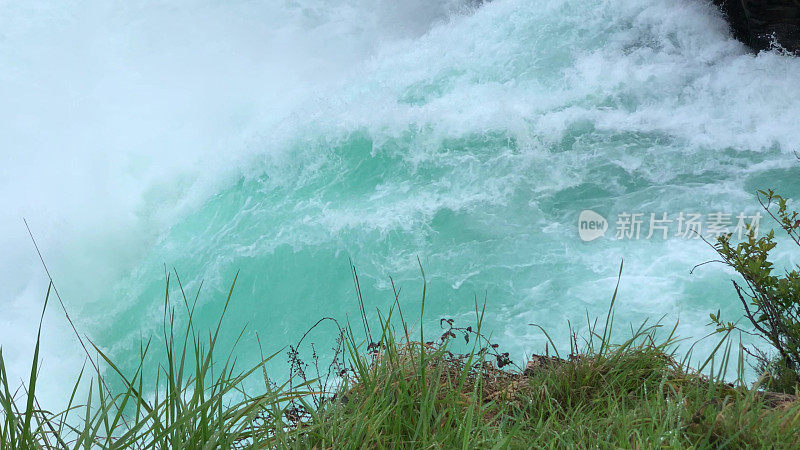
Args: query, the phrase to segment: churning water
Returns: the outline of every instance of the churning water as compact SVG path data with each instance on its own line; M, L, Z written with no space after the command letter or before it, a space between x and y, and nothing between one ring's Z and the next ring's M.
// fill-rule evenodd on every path
M433 329L443 315L468 323L476 296L487 301L486 328L516 356L543 349L544 337L528 323L540 323L566 346L566 320L579 323L606 310L622 257L625 261L616 320L623 324L668 314L668 321L680 320L680 335L698 338L708 333L708 313L721 308L729 318L739 311L728 272L712 264L689 274L691 267L714 257L702 240L676 237L678 215L722 213L755 215L755 189L774 187L787 196L800 196L800 99L795 94L800 75L800 60L773 52L752 55L731 37L720 14L705 0L497 0L485 3L450 0L318 0L4 1L0 2L0 192L2 196L0 338L8 365L26 371L47 280L20 219L26 216L78 328L121 358L161 323L165 269L176 269L191 296L203 280L198 318L211 327L236 271L241 271L227 321L233 333L248 323L244 346L256 355L255 334L270 351L295 341L320 316L358 319L349 262L356 264L368 310L388 307L393 299L389 275L400 288L404 310L418 312L422 284L418 256L428 278L427 318ZM47 316L44 336L47 395L65 390L63 379L79 366L83 358L60 313L53 307ZM609 221L606 235L587 243L578 238L578 216L589 208ZM642 235L616 236L617 218L642 213ZM666 240L659 231L648 238L651 214L673 220ZM323 345L334 331L319 330L315 340Z

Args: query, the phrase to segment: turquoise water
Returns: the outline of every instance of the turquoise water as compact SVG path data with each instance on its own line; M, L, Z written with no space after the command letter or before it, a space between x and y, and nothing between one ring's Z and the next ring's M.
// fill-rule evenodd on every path
M229 316L229 344L243 325L249 326L242 345L256 357L255 334L270 351L294 342L322 315L359 320L349 262L357 267L369 312L392 304L390 276L400 288L404 311L419 312L422 283L418 258L428 278L427 323L433 331L443 315L470 322L475 299L487 300L486 328L517 358L543 349L544 337L530 323L547 327L560 345L568 346L566 324L604 313L613 292L621 259L625 260L616 318L622 324L667 316L683 336L699 338L708 333L708 313L720 309L730 318L739 312L728 272L714 264L689 272L714 254L701 240L676 237L646 239L647 222L640 240L615 238L616 217L621 213L666 214L756 213L755 189L774 187L788 196L800 197L800 164L792 153L800 147L800 100L792 94L800 77L800 60L772 52L752 55L731 38L719 14L704 1L498 0L479 6L456 2L338 2L137 3L102 7L86 18L67 5L28 10L3 6L3 20L13 25L0 54L18 65L1 73L19 86L2 90L11 100L1 114L18 119L8 130L7 181L1 191L13 210L31 221L67 302L82 329L122 359L141 339L160 328L165 266L178 272L189 293L202 286L198 319L212 327L236 272L239 276ZM9 325L17 335L34 316L43 281L18 224L9 220L2 244L23 263L7 262ZM80 357L58 316L52 314L52 360L66 367ZM609 219L609 231L600 239L585 243L578 237L578 214L588 208ZM59 70L51 76L39 75L58 54ZM334 330L320 329L313 340L326 344ZM4 331L3 344L24 353ZM80 50L72 60L62 55L62 49ZM20 53L18 43L30 45L29 54ZM36 104L52 109L36 115ZM45 24L56 30L37 34Z

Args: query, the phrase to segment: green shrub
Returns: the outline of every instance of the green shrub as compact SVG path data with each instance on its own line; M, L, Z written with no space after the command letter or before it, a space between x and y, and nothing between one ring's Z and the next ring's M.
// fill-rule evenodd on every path
M770 253L776 246L774 229L762 237L756 237L755 230L751 229L746 240L735 245L731 243L731 234L720 236L714 246L724 263L736 270L743 278L745 284L733 280L734 288L744 308L744 314L759 336L767 340L777 351L778 356L774 361L763 352L752 353L759 361L759 366L776 379L781 378L784 385L793 374L792 385L797 382L800 371L800 274L798 265L790 270L777 270L770 258ZM788 208L786 199L772 191L759 191L758 198L765 211L775 220L794 243L800 246L800 221L797 213ZM711 318L721 331L737 328L736 324L723 322L718 314L711 314Z

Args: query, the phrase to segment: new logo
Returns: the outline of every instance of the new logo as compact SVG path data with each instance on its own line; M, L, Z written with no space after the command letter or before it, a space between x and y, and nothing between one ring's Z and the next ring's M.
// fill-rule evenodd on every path
M578 231L580 239L585 242L592 241L604 235L608 228L608 222L603 216L591 210L582 210L578 219Z

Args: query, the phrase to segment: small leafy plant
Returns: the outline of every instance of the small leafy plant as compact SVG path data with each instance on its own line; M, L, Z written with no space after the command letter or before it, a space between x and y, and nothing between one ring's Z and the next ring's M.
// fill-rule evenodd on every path
M724 262L740 274L745 284L733 280L734 288L744 308L744 314L759 336L765 339L777 350L779 357L774 361L763 352L756 351L752 354L759 362L758 367L772 373L780 373L784 381L788 374L793 374L795 383L800 373L800 274L798 265L790 270L777 270L770 257L770 252L777 246L774 230L758 238L754 230L750 229L746 240L737 244L731 242L731 234L720 236L713 246ZM765 211L775 220L794 243L800 246L800 220L797 213L789 208L787 199L777 194L772 190L758 191L758 199ZM722 321L718 312L710 317L720 331L738 329L736 324ZM782 370L781 365L791 370Z

